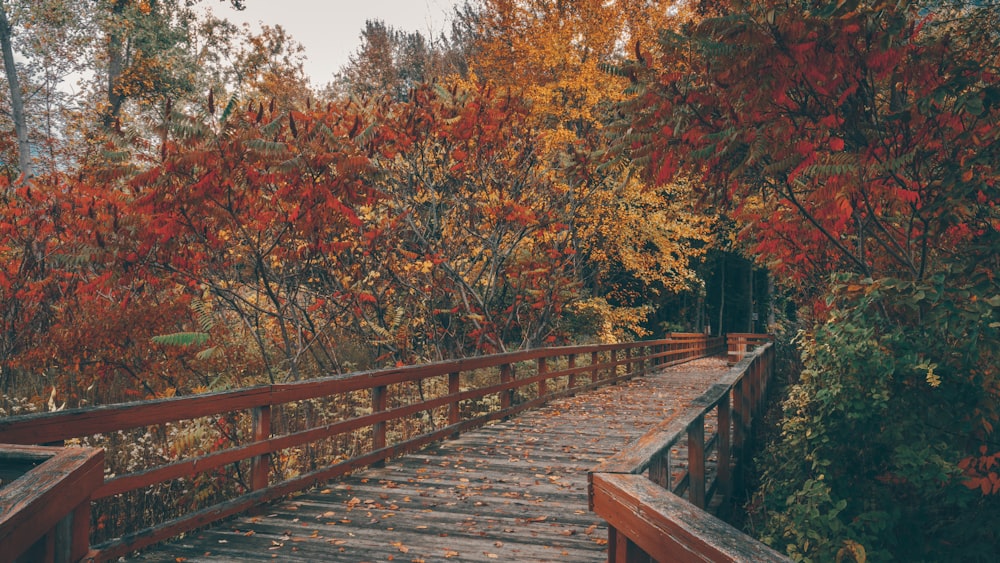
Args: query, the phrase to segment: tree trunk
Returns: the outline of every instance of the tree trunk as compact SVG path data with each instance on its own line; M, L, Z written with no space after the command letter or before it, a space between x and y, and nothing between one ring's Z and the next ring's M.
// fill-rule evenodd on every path
M719 315L718 334L720 336L724 334L724 327L723 323L724 319L725 299L726 271L727 254L723 253L722 256L722 260L720 278L721 278L720 287Z
M12 47L12 30L6 12L7 6L0 1L0 47L2 51L3 62L10 93L12 116L14 122L18 145L19 166L22 177L26 179L33 175L31 150L22 95Z
M108 105L103 117L103 124L106 128L110 127L119 116L124 97L118 89L118 83L124 69L124 41L122 35L121 28L113 23L109 31L108 44L108 71L107 94ZM113 18L118 19L123 13L127 2L123 0L117 0L112 7Z

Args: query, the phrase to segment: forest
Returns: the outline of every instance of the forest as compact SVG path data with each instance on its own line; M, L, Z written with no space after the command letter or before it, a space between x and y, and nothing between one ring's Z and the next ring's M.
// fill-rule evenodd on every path
M5 78L0 93L0 239L0 416L192 394L567 343L628 341L672 332L776 332L789 366L775 428L757 459L756 491L746 498L746 531L799 561L991 561L1000 543L1000 208L1000 4L995 0L759 0L469 0L452 14L450 33L434 37L369 20L349 61L328 84L313 84L303 71L304 49L280 25L236 26L225 15L255 0L0 0L0 45Z

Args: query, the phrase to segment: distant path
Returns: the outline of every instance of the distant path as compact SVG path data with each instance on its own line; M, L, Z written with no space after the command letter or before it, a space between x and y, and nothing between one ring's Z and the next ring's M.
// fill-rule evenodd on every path
M270 507L259 517L242 517L145 553L138 561L300 561L309 563L380 561L606 561L607 528L587 507L587 470L645 432L652 425L670 416L702 393L727 370L724 359L710 358L671 367L652 375L554 402L538 410L526 412L513 420L484 427L447 442L390 462L386 467L367 470Z

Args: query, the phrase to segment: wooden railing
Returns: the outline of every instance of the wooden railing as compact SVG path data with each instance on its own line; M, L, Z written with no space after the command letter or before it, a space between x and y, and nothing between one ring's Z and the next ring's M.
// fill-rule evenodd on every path
M734 364L738 362L748 353L757 347L773 341L773 336L766 334L744 333L729 333L727 336L728 360L730 364Z
M347 473L417 449L425 445L542 404L552 399L609 384L646 373L653 368L726 352L724 339L684 334L662 340L620 344L548 348L322 378L300 382L181 397L0 419L0 444L42 444L208 417L229 417L249 411L253 426L248 442L200 456L106 478L91 492L95 500L135 491L249 461L250 473L244 493L92 547L88 558L109 560L246 510L254 506ZM305 447L317 441L359 431L369 436L366 451L339 462L278 481L273 470L272 456L288 448ZM368 393L371 407L363 414L278 435L272 425L272 409L284 404L318 399L333 401L359 391ZM436 409L447 409L447 424L392 443L386 425ZM405 403L389 396L401 384L426 381L433 378L447 378L447 394ZM462 388L461 375L485 370L497 375L491 382L472 388ZM488 397L498 397L498 407L484 414L470 413L461 405ZM0 530L3 535L36 523L22 518ZM577 362L580 357L589 357L589 363Z
M89 547L90 515L91 494L103 480L103 450L91 448L69 448L26 446L4 446L0 451L0 475L3 485L0 489L0 560L47 563L68 563L78 561L87 554Z
M765 410L766 388L773 373L774 344L767 342L747 354L705 393L675 417L661 423L623 451L594 468L589 475L590 508L609 523L609 562L744 561L788 561L782 555L749 537L705 511L718 493L720 503L726 502L733 489L734 467L745 456L752 429ZM687 463L671 463L670 450L686 439ZM705 440L706 418L716 412L713 436ZM748 335L738 335L739 345L744 346Z

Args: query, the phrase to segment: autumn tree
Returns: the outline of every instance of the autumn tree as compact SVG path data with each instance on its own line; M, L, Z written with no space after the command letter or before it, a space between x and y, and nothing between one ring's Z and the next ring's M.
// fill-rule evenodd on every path
M522 1L489 1L479 2L477 11L467 8L459 14L474 47L469 70L478 79L505 88L531 101L532 117L543 132L540 154L558 171L558 183L564 192L575 255L575 270L593 299L578 312L602 318L600 332L610 339L647 331L644 322L660 294L673 294L679 291L702 292L702 282L694 272L710 238L711 214L693 210L692 182L680 181L669 187L650 188L630 162L604 153L609 149L604 127L613 120L613 103L621 99L629 80L606 69L625 58L631 45L655 38L657 26L672 26L678 12L672 3L526 0Z
M355 53L351 55L348 63L341 68L328 88L329 92L333 97L352 96L367 98L389 95L396 100L406 99L411 90L421 84L461 74L465 65L464 54L460 52L460 41L454 38L450 40L443 35L436 37L427 37L419 31L403 31L390 26L379 20L368 20L359 37L361 44Z
M572 254L563 198L539 152L540 131L534 127L525 100L486 88L473 91L425 85L412 91L410 99L393 110L383 126L391 133L391 158L378 158L378 184L389 197L375 214L394 216L396 244L379 251L392 293L379 298L384 307L382 317L369 321L387 333L411 333L408 352L422 358L435 359L537 346L565 338L559 326L567 305L577 298L579 288L571 273ZM391 315L395 328L384 321L385 311Z
M1000 454L994 427L1000 420L998 287L995 275L1000 237L996 167L999 123L997 6L992 2L741 4L721 2L700 5L707 18L663 34L656 50L642 50L615 71L635 82L635 96L623 105L620 150L644 164L645 177L653 184L694 177L705 188L705 198L725 207L743 225L741 237L815 309L819 323L802 344L807 370L786 403L782 437L769 452L764 489L758 498L765 519L764 538L798 558L876 560L892 558L988 560L999 544L996 533L975 523L997 517L999 490L993 468Z

